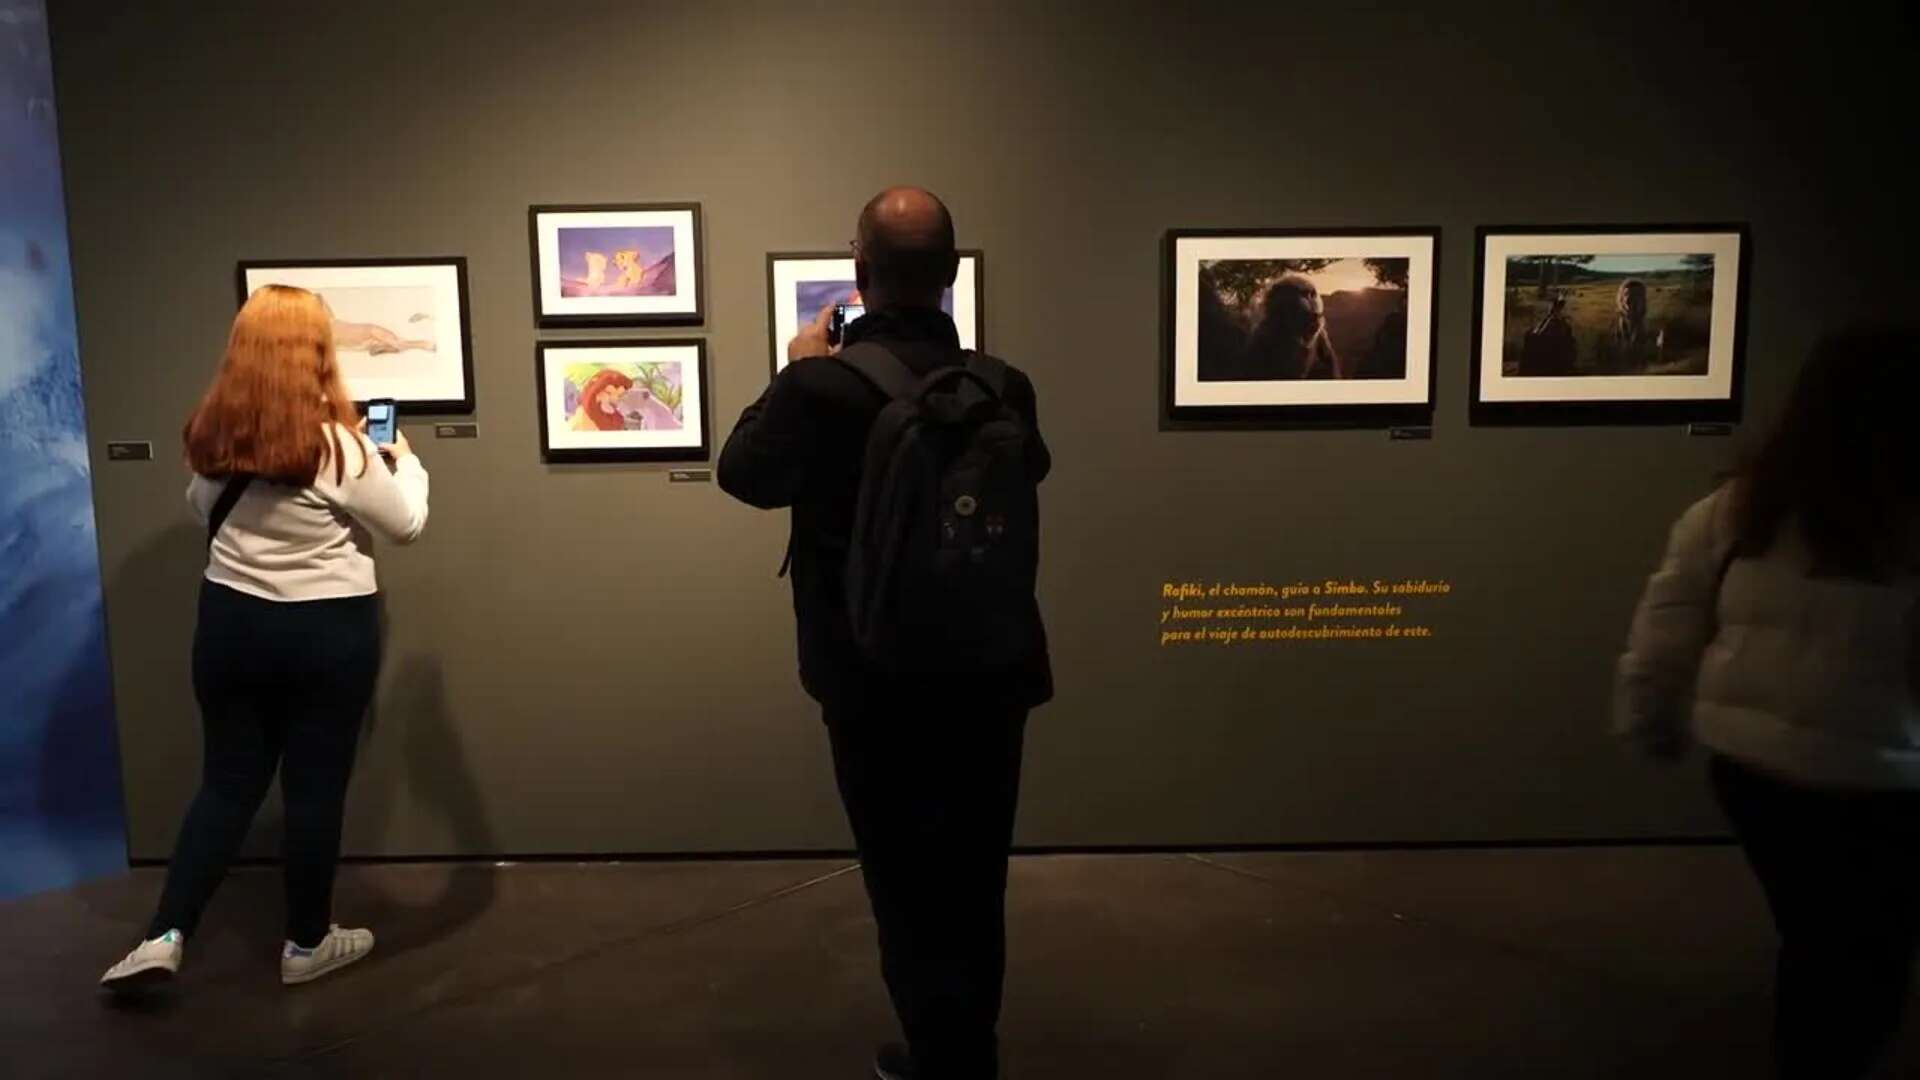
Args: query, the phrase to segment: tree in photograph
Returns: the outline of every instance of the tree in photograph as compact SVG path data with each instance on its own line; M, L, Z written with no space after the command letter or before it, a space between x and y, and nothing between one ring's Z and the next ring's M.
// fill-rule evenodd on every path
M1411 260L1406 258L1390 258L1376 259L1362 259L1364 265L1370 270L1378 284L1382 287L1403 290L1407 290Z
M1545 297L1551 294L1554 289L1571 277L1571 271L1591 264L1596 257L1592 255L1539 254L1517 257L1514 261L1520 264L1533 267L1536 275L1537 295Z
M1689 272L1689 284L1691 293L1696 297L1710 295L1712 287L1715 263L1714 255L1707 253L1696 253L1683 256L1681 262Z
M1254 260L1237 259L1212 261L1201 265L1201 287L1211 287L1229 304L1244 311L1257 304L1274 281L1288 273L1312 273L1334 263L1335 259L1276 259Z

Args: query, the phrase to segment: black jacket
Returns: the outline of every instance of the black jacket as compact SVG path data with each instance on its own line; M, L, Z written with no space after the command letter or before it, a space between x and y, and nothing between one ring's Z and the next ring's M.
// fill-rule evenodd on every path
M845 596L845 570L868 432L886 399L869 382L835 359L814 357L789 364L741 416L722 451L718 469L719 486L734 497L761 509L792 507L791 567L798 631L801 683L820 703L835 707L912 694L869 668L854 645ZM870 314L847 327L846 342L871 341L885 346L918 374L963 361L952 319L936 309L893 309ZM970 688L991 703L1030 707L1052 698L1051 669L1042 634L1035 654L1011 672ZM1038 483L1050 471L1051 459L1039 432L1034 386L1024 374L1010 367L1005 390L1006 402L1025 419L1033 441L1028 453Z

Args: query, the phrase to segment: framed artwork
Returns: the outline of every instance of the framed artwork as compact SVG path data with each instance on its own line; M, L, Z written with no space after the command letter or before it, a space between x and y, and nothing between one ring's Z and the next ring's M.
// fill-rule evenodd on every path
M1740 418L1747 278L1752 249L1745 225L1484 227L1478 230L1476 323L1473 344L1471 419L1480 424L1733 422Z
M787 365L786 346L800 329L815 319L821 309L829 305L859 302L853 256L839 253L773 253L768 256L771 372L776 375ZM962 348L983 349L983 253L977 250L959 251L960 263L955 282L943 295L942 308L954 319Z
M283 284L308 289L320 295L331 309L336 352L347 387L357 403L383 397L395 399L400 411L410 414L472 413L472 356L466 261L458 257L376 259L240 261L236 275L240 303L263 284Z
M693 325L704 321L701 214L699 203L533 206L528 209L535 316L539 326Z
M1432 419L1438 228L1394 229L1229 229L1173 230L1166 235L1163 274L1163 428L1423 425Z
M616 341L547 342L536 346L536 375L542 455L547 462L704 461L709 457L705 342L699 339L644 339Z

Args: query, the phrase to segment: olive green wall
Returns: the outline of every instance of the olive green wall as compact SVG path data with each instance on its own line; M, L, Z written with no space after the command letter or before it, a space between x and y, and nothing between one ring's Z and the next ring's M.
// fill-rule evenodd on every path
M721 434L767 379L766 251L838 247L865 197L889 182L920 182L949 199L966 245L985 248L988 344L1033 373L1059 468L1048 485L1043 597L1056 645L1061 697L1032 724L1020 841L1035 846L1478 840L1689 835L1720 830L1695 770L1642 766L1604 735L1610 671L1633 600L1673 516L1708 487L1733 445L1667 428L1472 429L1465 420L1476 224L1746 220L1753 226L1749 416L1776 406L1796 360L1824 325L1906 304L1915 276L1890 223L1910 218L1884 142L1910 126L1889 60L1910 55L1911 31L1889 5L1836 20L1683 5L1215 5L372 2L313 5L56 3L53 19L94 460L107 439L153 439L162 461L100 465L95 478L134 855L164 856L197 774L198 735L186 668L202 540L182 501L176 434L224 340L236 259L462 254L470 260L479 440L437 442L423 423L407 427L433 474L433 522L422 545L381 555L392 625L387 668L350 809L347 847L356 854L723 851L846 847L818 718L795 684L789 599L775 578L787 524L652 467L543 466L537 450L525 208L535 202L700 200L705 210L713 414ZM1159 432L1159 236L1167 227L1440 225L1438 412L1432 442L1391 442L1380 432ZM1432 607L1433 641L1180 651L1156 643L1163 579L1445 577L1457 592Z

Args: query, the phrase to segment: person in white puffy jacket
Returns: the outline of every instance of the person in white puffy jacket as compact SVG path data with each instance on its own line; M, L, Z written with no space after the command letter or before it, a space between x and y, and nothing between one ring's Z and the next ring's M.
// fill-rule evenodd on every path
M1710 752L1713 788L1766 894L1779 934L1774 1042L1780 1077L1838 1079L1867 1075L1899 1029L1920 937L1920 522L1920 450L1909 415L1920 387L1920 333L1905 329L1862 329L1825 339L1804 368L1778 427L1725 485L1687 510L1673 528L1664 562L1647 584L1617 671L1616 730L1654 756L1678 757L1695 741Z

